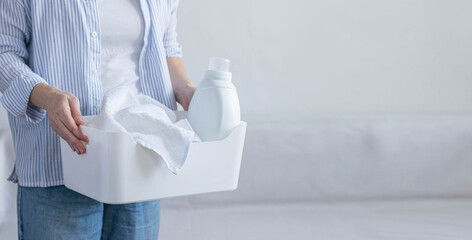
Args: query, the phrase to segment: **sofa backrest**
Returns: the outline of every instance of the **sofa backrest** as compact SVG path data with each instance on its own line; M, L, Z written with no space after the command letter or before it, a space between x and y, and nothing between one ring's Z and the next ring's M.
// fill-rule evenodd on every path
M443 197L472 197L472 116L438 116L436 117L420 117L328 119L303 124L277 123L248 123L248 127L238 188L236 191L214 193L166 199L166 206L182 206L190 203L201 204L252 203L303 201L332 201L404 198ZM11 139L4 109L0 109L2 144L3 158L6 153L12 153ZM11 161L1 159L4 174L10 171ZM4 182L0 189L6 190L5 184L12 184Z
M247 133L238 189L232 192L213 193L165 200L167 207L193 204L259 203L275 201L332 201L404 198L442 197L461 197L472 196L472 116L445 116L443 117L414 117L334 119L302 124L262 123L249 123Z
M0 225L7 221L15 219L16 215L16 200L16 185L11 183L6 180L10 174L14 164L14 158L13 143L10 129L8 125L7 116L6 112L0 104ZM1 233L0 236L1 239Z

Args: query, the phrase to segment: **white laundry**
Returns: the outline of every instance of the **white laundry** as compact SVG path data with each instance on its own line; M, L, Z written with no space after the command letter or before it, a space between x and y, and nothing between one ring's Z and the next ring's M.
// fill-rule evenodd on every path
M174 111L152 98L143 94L136 94L133 90L128 87L119 87L109 91L105 94L102 102L101 113L95 116L84 116L85 126L109 132L124 132L129 134L136 143L151 150L160 156L166 164L169 170L177 174L185 162L190 145L194 138L195 134L187 120L183 119L177 121L177 117ZM93 139L88 140L93 141Z

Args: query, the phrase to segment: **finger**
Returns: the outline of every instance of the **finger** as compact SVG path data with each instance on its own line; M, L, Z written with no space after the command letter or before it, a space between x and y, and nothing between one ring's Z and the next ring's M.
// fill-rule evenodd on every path
M74 96L71 93L71 99L69 102L69 104L71 116L74 121L76 125L83 125L85 122L82 117L80 110L80 103L78 99ZM88 143L89 141L88 137L83 134L80 128L77 127L77 130L74 131L68 127L79 139ZM68 126L67 123L66 126Z
M84 141L88 143L89 141L88 137L83 134L81 130L76 124L71 115L66 113L66 115L61 117L60 120L65 127L71 132L75 135L75 137L82 141Z
M188 103L184 103L183 105L182 103L182 106L184 110L184 111L188 111L189 105Z
M59 131L56 125L57 124L50 123L51 127L55 133L56 132L63 140L64 138L64 140L68 137L64 135L64 134ZM66 142L74 152L77 152L77 150L73 144L66 140Z
M82 125L85 123L82 117L80 110L80 103L78 99L74 96L72 95L69 100L69 103L72 117L76 123L76 125Z
M75 151L79 154L85 153L86 152L86 148L85 147L75 135L70 131L67 128L63 123L59 121L56 125L55 127L59 136L63 138L72 148Z

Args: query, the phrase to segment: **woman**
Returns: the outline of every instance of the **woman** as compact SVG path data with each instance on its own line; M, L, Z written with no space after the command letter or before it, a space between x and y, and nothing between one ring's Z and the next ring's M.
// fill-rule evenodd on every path
M18 230L20 239L158 239L160 201L151 201L133 204L115 205L104 204L67 189L63 185L59 137L63 138L78 155L87 152L81 141L89 142L78 126L85 124L81 115L95 115L99 113L103 92L118 86L125 86L150 96L176 111L176 100L186 109L196 88L188 78L181 58L182 54L181 47L176 40L176 12L179 0L0 0L0 90L3 94L0 100L8 112L10 125L13 134L16 156L15 167L8 180L18 183Z

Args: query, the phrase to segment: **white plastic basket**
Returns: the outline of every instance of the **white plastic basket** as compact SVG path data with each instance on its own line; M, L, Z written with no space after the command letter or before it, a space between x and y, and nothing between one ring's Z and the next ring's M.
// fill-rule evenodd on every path
M191 144L186 161L180 172L176 176L168 170L164 162L149 150L135 143L129 135L121 133L106 132L84 126L80 126L82 130L89 138L86 154L79 155L71 150L68 144L61 139L63 173L65 186L84 195L104 203L117 204L145 201L171 197L221 191L232 190L237 188L247 123L242 121L228 137L220 141L202 142L196 142Z

